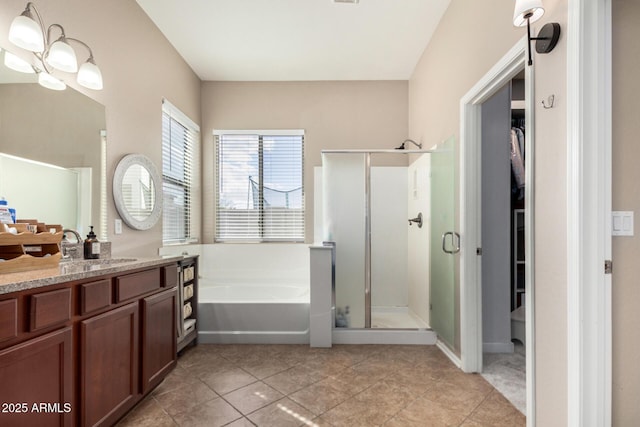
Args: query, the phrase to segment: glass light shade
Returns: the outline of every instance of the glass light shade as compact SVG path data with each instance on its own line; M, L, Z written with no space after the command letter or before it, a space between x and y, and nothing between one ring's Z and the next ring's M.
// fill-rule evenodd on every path
M103 82L101 72L99 68L92 62L87 60L80 68L78 72L77 79L78 83L83 86L90 89L97 90L103 90Z
M40 72L38 76L38 83L42 86L49 89L61 91L66 89L66 84L60 80L56 78L45 72Z
M57 40L50 46L46 59L47 63L53 67L61 71L73 73L78 71L77 61L75 52L69 44L62 40Z
M544 15L544 9L542 4L542 0L516 0L513 18L513 24L517 27L524 27L527 23L527 15L529 18L529 22L534 23Z
M5 50L4 58L4 62L5 66L13 70L24 73L35 73L34 69L29 63L13 54Z
M9 31L9 41L21 48L35 52L42 52L44 49L44 39L41 27L37 22L30 17L24 15L20 15L13 20Z

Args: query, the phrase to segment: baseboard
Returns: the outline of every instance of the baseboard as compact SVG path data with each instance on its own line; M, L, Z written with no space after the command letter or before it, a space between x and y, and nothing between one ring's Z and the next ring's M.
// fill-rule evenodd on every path
M405 345L434 345L437 340L437 334L431 330L395 330L387 329L383 330L369 329L345 329L335 328L332 333L332 344L382 344Z
M251 331L198 331L198 343L203 344L309 344L309 330L300 332L278 331L271 332Z
M514 353L514 345L511 341L507 342L483 343L483 353Z
M438 340L436 344L437 347L454 363L456 367L461 368L462 365L461 360L443 341L439 340Z

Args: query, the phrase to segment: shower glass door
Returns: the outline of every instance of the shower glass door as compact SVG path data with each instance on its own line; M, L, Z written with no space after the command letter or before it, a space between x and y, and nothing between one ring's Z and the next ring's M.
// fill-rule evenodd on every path
M452 349L456 348L455 287L456 247L459 251L459 238L455 231L455 217L457 210L455 191L456 163L455 148L455 137L452 136L439 145L431 154L431 195L430 278L430 321L432 329L438 334L439 339L446 343Z
M366 212L366 188L367 156L362 153L322 153L323 171L323 240L335 242L336 259L335 272L335 327L360 328L365 327L366 303L366 255L365 234L367 217Z

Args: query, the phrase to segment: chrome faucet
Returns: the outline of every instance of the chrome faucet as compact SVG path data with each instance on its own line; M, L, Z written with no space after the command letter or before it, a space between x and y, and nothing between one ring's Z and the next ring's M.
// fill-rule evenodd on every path
M82 258L82 245L83 241L79 233L72 229L63 229L63 235L64 237L60 246L62 252L62 256L63 260L71 260L79 258ZM76 239L75 243L70 242L66 238L67 233L70 233L74 235Z
M76 244L63 244L62 247L62 251L63 259L71 259L78 258L78 249Z
M63 229L63 236L67 234L65 233L71 233L75 236L76 240L76 243L82 243L83 241L82 237L80 235L76 230L70 229Z

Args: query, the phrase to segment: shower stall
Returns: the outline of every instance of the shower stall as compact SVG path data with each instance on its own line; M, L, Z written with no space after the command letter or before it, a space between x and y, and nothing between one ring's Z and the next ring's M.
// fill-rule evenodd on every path
M326 150L322 152L321 193L321 226L316 225L316 232L321 234L320 240L335 244L334 287L333 292L334 332L355 331L366 334L375 331L389 331L437 334L440 340L452 347L455 343L455 255L459 249L459 236L455 231L455 140L451 138L429 150Z

